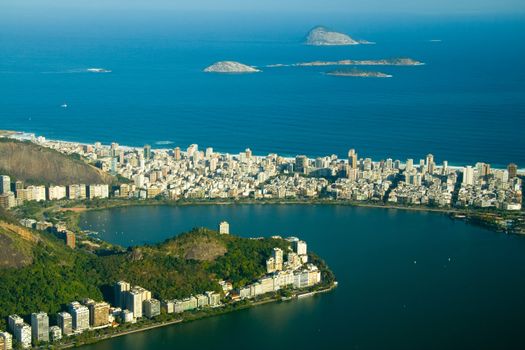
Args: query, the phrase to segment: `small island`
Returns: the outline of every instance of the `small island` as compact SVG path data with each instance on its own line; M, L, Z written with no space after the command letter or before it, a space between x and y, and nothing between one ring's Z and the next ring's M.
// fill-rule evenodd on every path
M211 73L251 73L262 72L254 67L243 64L238 62L232 61L221 61L213 64L204 69L204 72Z
M354 60L348 59L336 61L317 61L297 63L291 66L367 66L380 66L378 65L387 66L417 66L424 65L424 63L410 58L394 58L392 59L366 60Z
M332 31L325 27L321 26L317 26L310 31L307 36L306 40L306 44L314 46L338 46L357 45L361 43L348 35L343 33Z
M353 77L374 78L389 78L393 77L392 75L383 73L382 72L372 71L364 71L355 69L352 69L348 70L337 70L326 72L325 74L330 76L347 77Z
M92 73L109 73L112 71L104 68L87 68L86 71Z

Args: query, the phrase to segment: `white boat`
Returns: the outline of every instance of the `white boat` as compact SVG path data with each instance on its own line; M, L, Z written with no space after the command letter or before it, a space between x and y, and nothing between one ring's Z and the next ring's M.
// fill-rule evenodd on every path
M67 104L63 104L59 107L63 108L67 108L69 106Z

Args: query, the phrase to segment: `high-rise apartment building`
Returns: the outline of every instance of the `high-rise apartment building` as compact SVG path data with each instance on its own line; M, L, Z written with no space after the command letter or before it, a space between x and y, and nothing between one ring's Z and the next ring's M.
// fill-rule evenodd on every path
M24 323L19 323L15 325L14 333L14 337L22 347L26 349L31 347L31 328L28 324Z
M0 194L6 194L9 192L11 192L11 180L9 176L5 175L0 175Z
M69 311L72 317L72 322L73 330L77 332L81 332L85 330L89 329L90 323L89 309L85 306L77 302L73 302L69 304Z
M66 312L59 312L57 316L57 323L61 330L63 335L67 336L72 334L73 332L72 315Z
M119 281L115 283L114 288L114 298L115 306L122 308L126 308L126 297L125 292L129 291L131 287L130 283L123 281Z
M11 350L12 348L12 336L10 333L6 332L0 332L0 350Z
M354 149L350 149L348 153L348 163L351 169L357 169L357 154Z
M32 313L31 318L32 340L35 345L41 342L49 342L49 318L47 314L43 312L36 313Z

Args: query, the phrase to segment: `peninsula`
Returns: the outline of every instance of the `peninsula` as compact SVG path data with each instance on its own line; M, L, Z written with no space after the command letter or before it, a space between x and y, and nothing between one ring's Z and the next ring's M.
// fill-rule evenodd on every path
M260 70L251 66L246 65L238 62L232 61L221 61L213 64L204 69L204 72L211 73L253 73L260 72Z
M104 246L86 241L77 245L74 240L67 239L63 243L64 223L30 226L27 220L18 222L16 217L0 208L0 242L8 242L10 260L0 259L0 278L3 292L0 298L0 340L7 341L16 348L41 348L48 345L57 348L74 347L129 333L220 314L268 302L286 300L330 290L336 286L334 275L318 256L307 250L307 243L295 237L243 238L229 235L229 223L221 222L215 230L199 228L154 245L138 246L127 249L104 242ZM53 221L58 212L50 212ZM20 263L20 255L26 258Z
M307 36L306 41L306 45L319 46L340 46L357 45L361 43L355 40L348 35L343 33L332 31L325 27L321 26L317 26L310 31Z
M390 78L394 76L380 72L372 71L363 71L355 69L351 69L349 70L336 70L330 71L324 74L331 76L346 77L354 77L375 78Z

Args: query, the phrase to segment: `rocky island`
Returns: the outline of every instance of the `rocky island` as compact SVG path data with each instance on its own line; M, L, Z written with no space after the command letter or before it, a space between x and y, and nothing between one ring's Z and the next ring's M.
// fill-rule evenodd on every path
M260 72L260 70L253 67L238 62L232 61L221 61L216 63L204 69L204 72L211 73L251 73Z
M317 61L297 63L291 66L368 66L380 66L378 65L387 66L415 66L424 65L424 63L410 58L394 58L392 59L366 60L350 60L350 59L335 61Z
M352 70L338 70L330 71L324 74L331 76L348 77L354 77L375 78L390 78L394 76L385 73L374 71L363 71L355 69L350 69Z
M306 45L319 46L335 46L356 45L360 44L359 41L355 40L348 35L343 33L332 31L325 27L321 26L317 26L310 31L307 36L306 41Z

